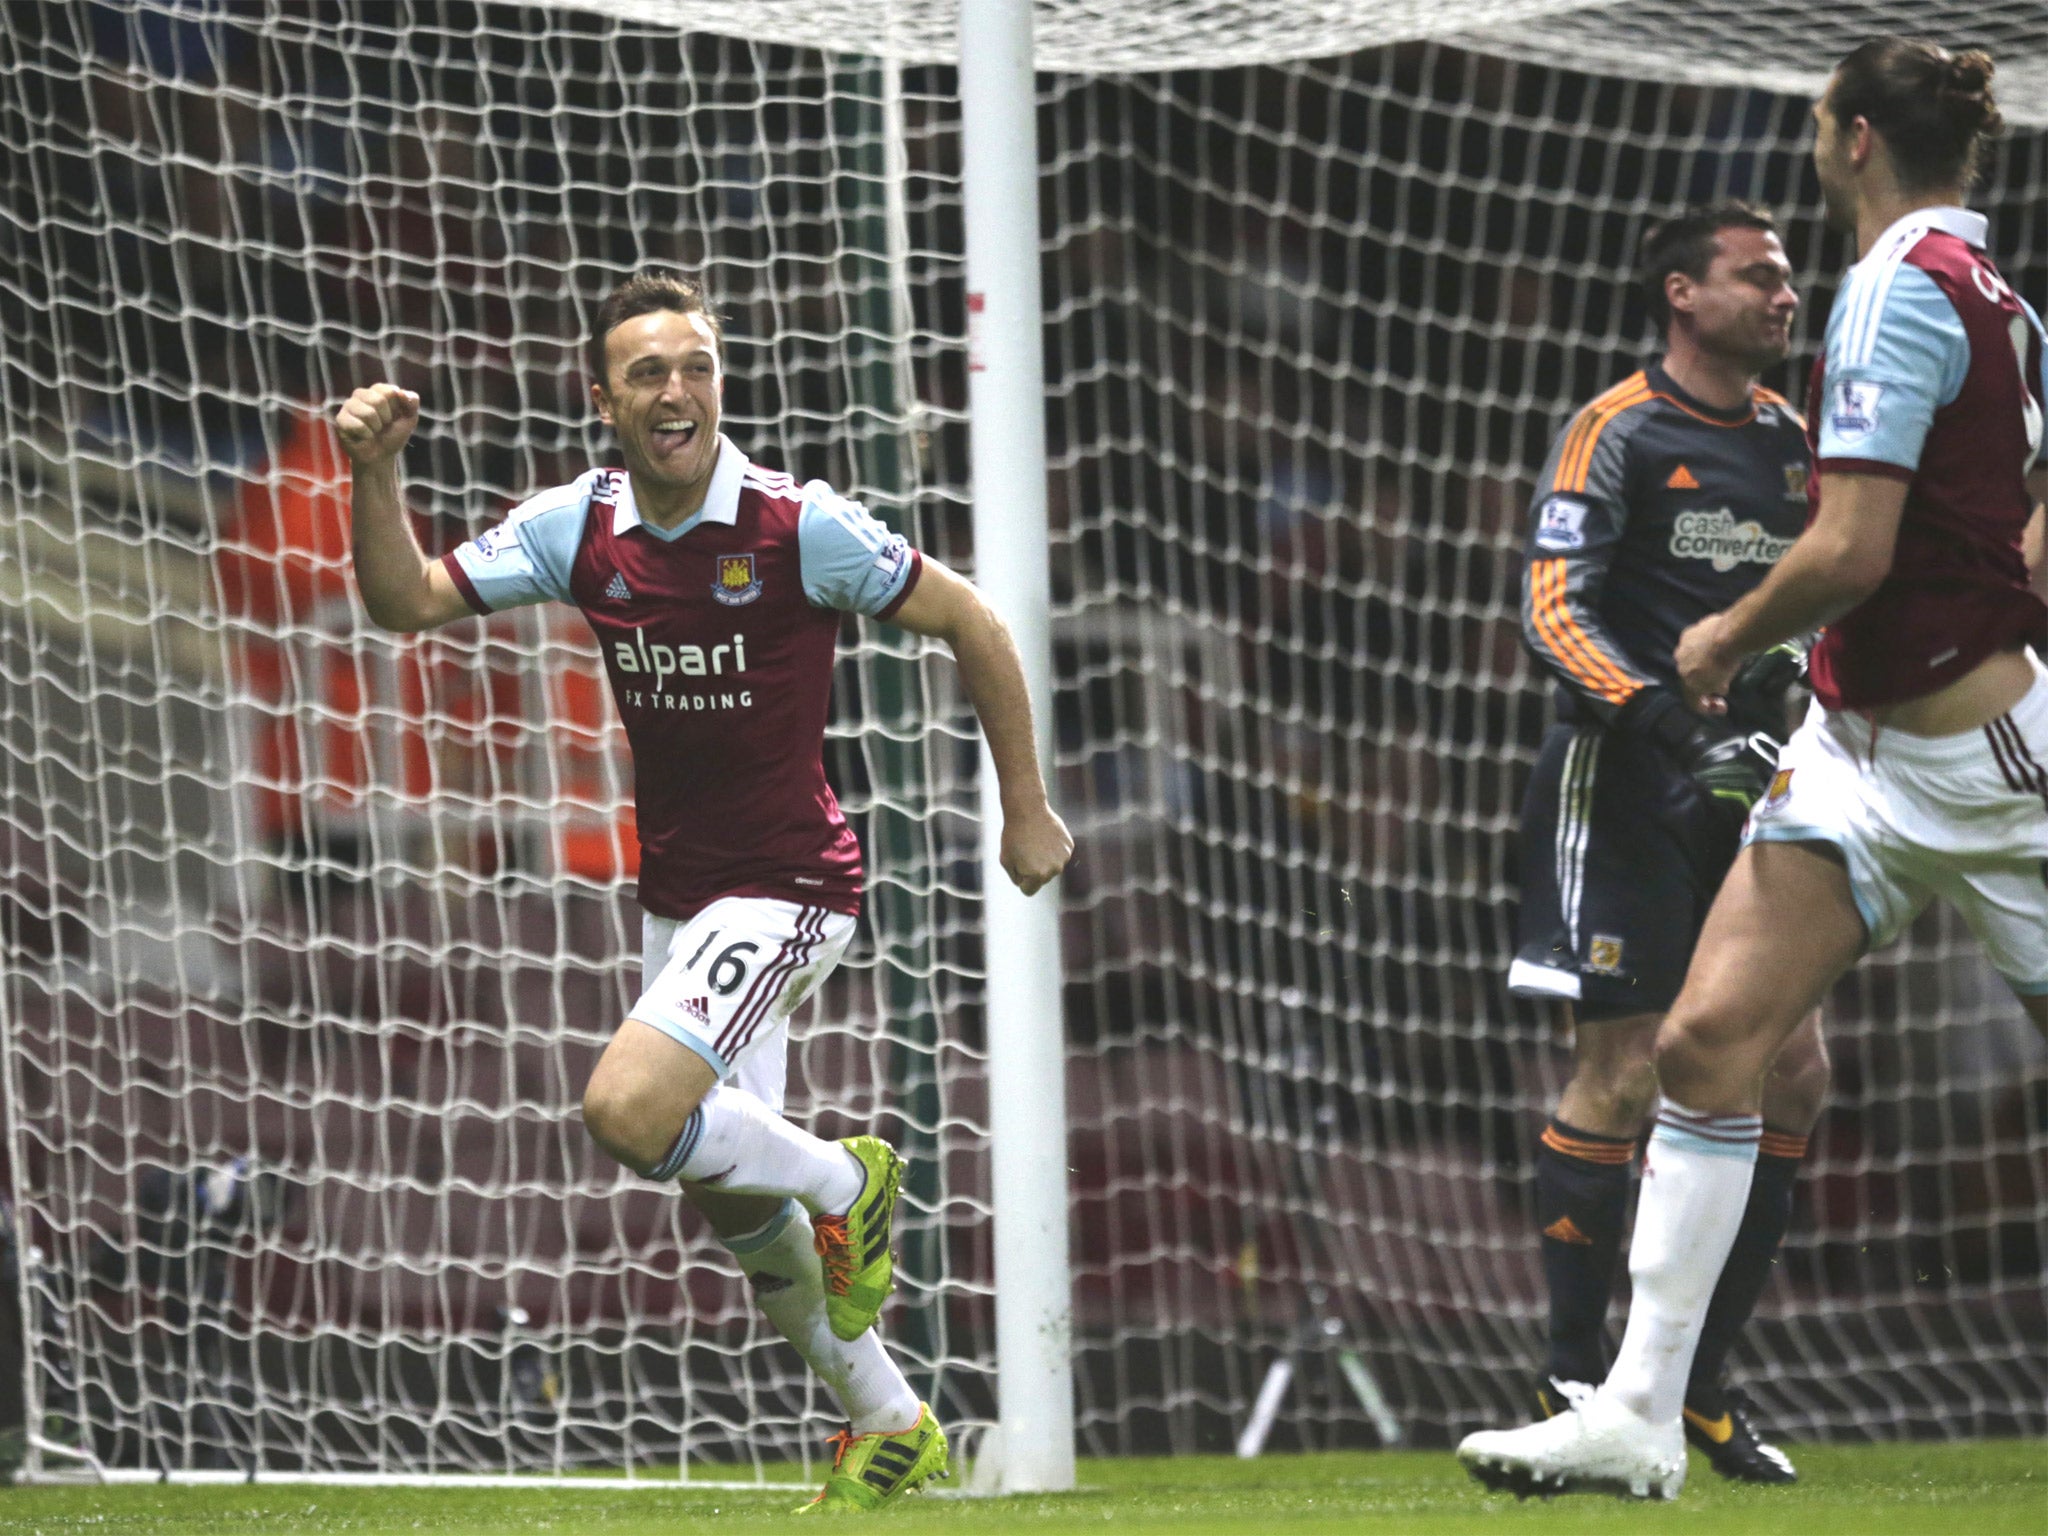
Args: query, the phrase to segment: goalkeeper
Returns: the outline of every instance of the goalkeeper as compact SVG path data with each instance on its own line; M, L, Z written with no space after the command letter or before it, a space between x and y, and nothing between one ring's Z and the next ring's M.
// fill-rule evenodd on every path
M1753 589L1803 527L1808 456L1801 421L1783 398L1757 385L1759 372L1784 360L1797 299L1771 217L1740 203L1693 209L1647 232L1639 273L1647 308L1666 335L1664 356L1586 405L1558 438L1539 481L1522 605L1525 641L1556 681L1557 721L1545 738L1522 812L1520 942L1508 982L1517 996L1558 999L1574 1038L1574 1070L1541 1137L1536 1166L1538 1216L1549 1303L1548 1356L1534 1406L1554 1416L1606 1375L1605 1326L1639 1143L1657 1099L1651 1049L1752 806L1768 792L1800 656L1782 649L1753 662L1727 717L1710 721L1684 707L1672 655L1681 631ZM1828 1085L1828 1065L1814 1015L1788 1041L1765 1088L1763 1149L1740 1234L1715 1294L1689 1383L1684 1417L1689 1438L1724 1476L1762 1484L1792 1482L1796 1472L1780 1450L1763 1442L1723 1379L1727 1353L1762 1291L1790 1216L1793 1180Z

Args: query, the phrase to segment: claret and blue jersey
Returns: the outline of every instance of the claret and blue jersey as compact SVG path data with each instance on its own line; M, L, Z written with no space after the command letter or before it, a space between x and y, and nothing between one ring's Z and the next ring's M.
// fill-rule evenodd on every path
M855 913L860 905L861 855L823 773L822 750L841 613L890 617L918 583L922 559L906 540L821 482L803 484L754 464L724 438L703 509L672 531L642 521L625 471L599 469L531 498L495 527L443 558L463 598L480 614L551 600L578 606L594 631L634 756L643 907L658 916L683 920L720 895L765 896Z
M2048 610L2030 590L2020 542L2032 505L2024 480L2042 448L2043 401L2048 399L2048 351L2039 317L2009 286L1985 253L1986 221L1981 214L1948 206L1918 211L1889 228L1852 270L1830 313L1825 349L1812 374L1808 430L1816 466L1813 507L1829 474L1875 474L1907 481L1908 490L1890 573L1874 595L1827 629L1813 659L1816 693L1829 708L1870 707L1926 694L1965 674L1993 652L2048 638Z

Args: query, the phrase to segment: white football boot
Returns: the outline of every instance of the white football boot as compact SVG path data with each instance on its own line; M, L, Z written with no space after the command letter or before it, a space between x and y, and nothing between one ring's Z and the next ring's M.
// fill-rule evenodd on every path
M1512 1492L1522 1498L1574 1492L1601 1492L1632 1499L1676 1499L1685 1481L1688 1453L1680 1422L1656 1427L1604 1393L1594 1393L1562 1414L1516 1430L1475 1432L1462 1440L1456 1455L1473 1477L1491 1489Z

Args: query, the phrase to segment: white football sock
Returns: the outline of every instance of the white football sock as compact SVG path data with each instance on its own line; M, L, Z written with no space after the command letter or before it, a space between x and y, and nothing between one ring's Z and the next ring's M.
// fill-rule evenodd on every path
M826 1314L822 1268L814 1249L814 1230L806 1213L792 1200L766 1227L746 1236L723 1239L752 1285L757 1306L833 1393L856 1435L898 1431L915 1425L921 1403L872 1328L850 1343L833 1334Z
M813 1213L844 1214L866 1187L865 1169L843 1146L813 1136L780 1116L754 1095L730 1086L714 1086L690 1117L672 1150L648 1176L662 1182L678 1179L710 1185L721 1192L792 1197Z
M1647 1148L1630 1255L1632 1294L1623 1342L1601 1390L1658 1426L1678 1421L1703 1321L1746 1209L1762 1129L1759 1115L1702 1115L1665 1099Z

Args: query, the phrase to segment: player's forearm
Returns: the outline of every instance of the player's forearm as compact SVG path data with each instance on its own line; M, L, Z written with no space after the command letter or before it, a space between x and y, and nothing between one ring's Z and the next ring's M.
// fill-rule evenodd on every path
M1895 473L1846 472L1824 475L1818 515L1763 582L1722 616L1718 646L1724 658L1733 661L1837 620L1876 591L1890 570L1908 484Z
M1031 702L1019 652L1006 625L987 604L979 601L948 638L963 685L979 719L997 774L1002 805L1007 816L1039 809L1048 802L1037 754Z
M427 562L414 537L403 503L395 461L357 466L353 476L351 498L353 568L370 621L386 630L409 631L425 627L431 594L426 571Z
M1732 657L1747 656L1802 635L1840 618L1874 592L1885 574L1831 530L1817 526L1795 543L1763 582L1726 611L1720 649Z

